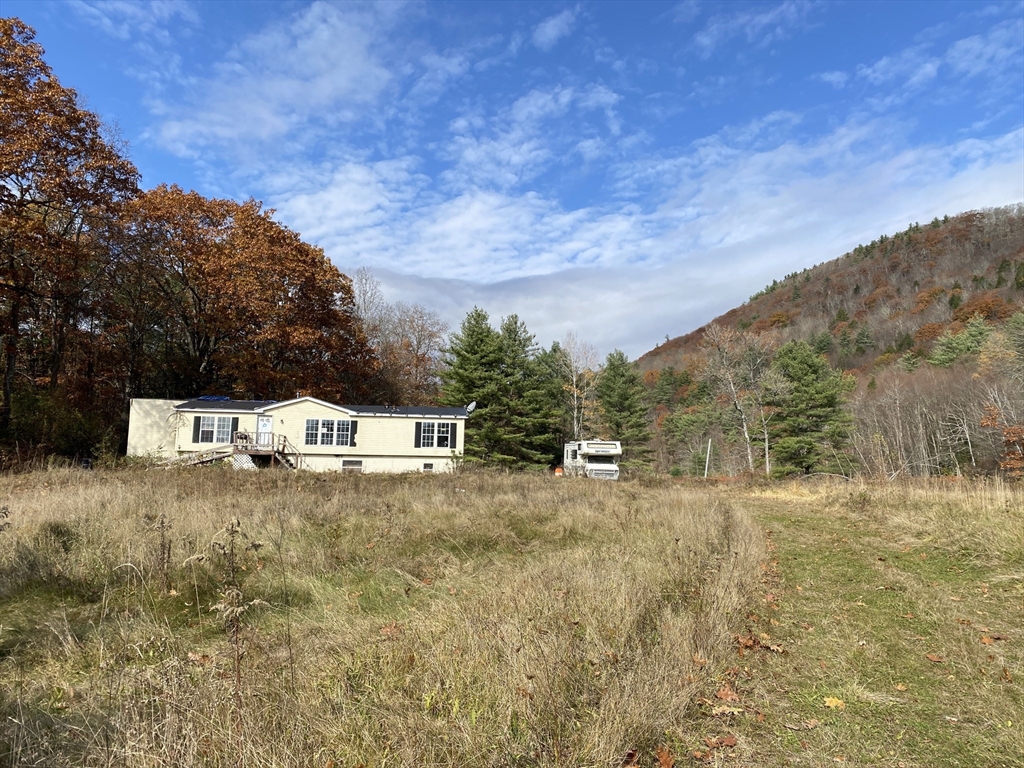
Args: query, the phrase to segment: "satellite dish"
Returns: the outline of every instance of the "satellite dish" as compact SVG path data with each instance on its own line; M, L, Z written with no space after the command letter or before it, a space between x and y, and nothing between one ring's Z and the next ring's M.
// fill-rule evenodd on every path
M476 408L477 404L475 400L468 405L467 404L466 409L467 415L471 414Z

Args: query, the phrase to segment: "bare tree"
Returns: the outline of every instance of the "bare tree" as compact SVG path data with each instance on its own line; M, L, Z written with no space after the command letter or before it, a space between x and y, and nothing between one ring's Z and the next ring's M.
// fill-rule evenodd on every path
M780 378L772 374L771 363L776 344L773 338L752 333L739 331L712 322L706 329L700 345L705 355L703 374L719 392L727 395L739 419L745 443L749 472L755 471L751 422L755 418L759 421L764 454L765 473L770 473L768 425L774 413L768 402L770 393L777 393L784 385Z
M596 348L591 344L578 338L572 330L565 335L561 345L562 356L561 362L565 381L564 385L572 418L572 433L575 440L583 439L588 414L592 411L594 400L594 392L600 368L600 359Z
M395 404L422 405L433 402L437 393L441 348L449 329L447 324L434 312L420 305L401 302L390 303L385 300L380 283L368 268L362 267L355 271L352 280L356 308L368 340L378 356L387 397Z

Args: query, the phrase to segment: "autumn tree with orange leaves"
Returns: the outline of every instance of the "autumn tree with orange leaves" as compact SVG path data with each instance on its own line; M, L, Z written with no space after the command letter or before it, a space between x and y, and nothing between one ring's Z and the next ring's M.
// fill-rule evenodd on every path
M379 365L355 315L352 283L319 250L279 223L259 202L212 199L165 184L141 194L136 170L96 116L80 107L77 93L62 86L45 63L32 29L17 19L0 19L0 332L3 348L0 418L0 459L9 458L13 445L69 455L92 455L101 441L111 449L124 440L130 397L186 397L209 392L247 398L289 399L300 392L336 401L373 401Z
M134 200L127 217L123 265L138 281L120 285L112 307L110 333L112 347L123 351L124 378L141 367L137 355L155 355L162 363L155 386L183 397L213 391L245 398L291 398L299 391L334 400L361 400L373 394L366 387L377 364L355 319L351 281L328 260L321 249L303 242L297 234L273 220L271 212L252 199L240 204L162 185ZM150 342L130 337L141 325L128 319L137 312L139 296L146 296Z
M106 137L99 118L80 107L76 92L62 86L42 59L43 50L34 40L34 31L18 19L0 19L0 323L4 356L0 410L0 439L9 438L20 357L29 347L34 360L23 372L51 392L60 388L73 339L89 321L98 287L109 267L109 253L97 246L100 234L111 226L122 205L137 193L137 170ZM26 325L31 324L31 332L26 339Z

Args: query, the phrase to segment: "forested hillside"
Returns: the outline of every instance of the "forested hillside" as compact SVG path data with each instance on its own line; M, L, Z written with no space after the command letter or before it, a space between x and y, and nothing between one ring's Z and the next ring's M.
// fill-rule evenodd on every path
M791 471L869 472L883 475L953 473L1019 468L1024 400L1024 205L944 217L859 247L839 258L784 277L705 327L662 344L639 359L649 391L659 464L683 473L703 471L710 444L713 472L760 471L783 475ZM807 366L824 366L811 376L819 390L796 397ZM783 360L798 348L804 357L802 374ZM821 419L821 407L835 408L833 416Z
M1024 300L1024 204L994 210L964 213L925 225L916 224L892 236L885 235L838 258L789 275L773 283L714 321L727 327L759 333L771 332L781 342L797 339L808 340L836 366L846 370L872 371L895 363L905 353L926 357L946 330L956 333L976 314L991 322L1005 321ZM637 360L643 372L673 367L681 370L698 351L704 327L661 344Z

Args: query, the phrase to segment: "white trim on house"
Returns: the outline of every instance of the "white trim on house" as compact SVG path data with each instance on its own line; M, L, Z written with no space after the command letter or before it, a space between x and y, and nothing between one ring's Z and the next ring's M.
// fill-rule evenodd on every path
M303 402L308 402L335 410L341 411L349 415L356 415L357 412L338 405L308 396L305 396L285 401L277 402L255 409L254 412L261 413L282 407L291 406Z

